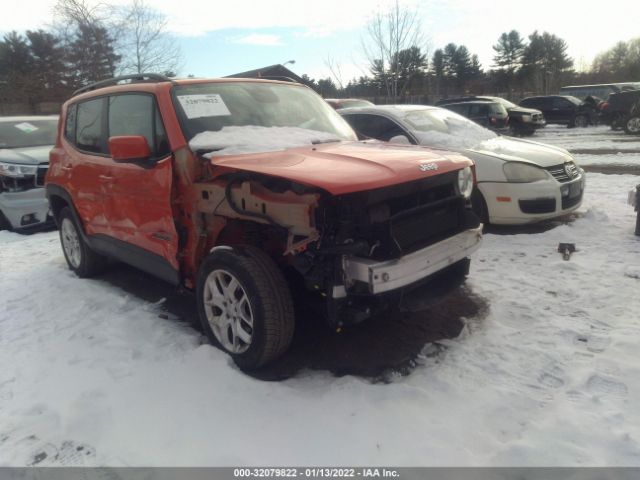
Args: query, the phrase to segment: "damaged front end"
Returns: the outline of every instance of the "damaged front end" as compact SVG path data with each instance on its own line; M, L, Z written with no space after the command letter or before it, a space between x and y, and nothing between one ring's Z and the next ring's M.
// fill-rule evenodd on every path
M328 322L333 326L357 322L369 316L376 310L397 302L406 292L447 271L455 272L456 282L468 273L468 255L479 247L481 238L481 224L471 210L467 199L456 190L457 170L410 182L386 187L338 195L283 179L245 172L235 172L221 175L207 182L196 182L192 186L197 198L197 219L201 233L200 255L204 255L215 246L249 244L262 248L288 273L290 278L305 289L324 311Z

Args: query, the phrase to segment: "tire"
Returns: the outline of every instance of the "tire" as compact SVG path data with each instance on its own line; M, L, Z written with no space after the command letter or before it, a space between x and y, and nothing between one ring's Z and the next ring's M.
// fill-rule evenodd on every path
M489 214L487 205L483 195L479 190L480 189L475 188L471 196L472 208L475 214L479 217L481 222L485 225L489 225Z
M582 114L576 116L573 123L575 127L582 128L587 127L589 123L589 120L587 116Z
M624 129L625 133L632 135L640 135L640 116L638 115L628 117L624 123Z
M64 207L59 214L59 232L61 245L65 258L70 269L75 272L78 277L83 278L91 277L102 271L107 263L107 258L93 251L86 243L83 238L82 233L69 207Z
M0 231L5 230L11 230L12 228L11 224L9 222L1 211L0 212Z
M216 250L205 258L198 272L197 285L197 302L199 317L203 328L210 342L226 351L243 371L256 369L274 360L287 350L292 340L295 323L293 303L289 288L281 271L270 257L256 247L240 246Z

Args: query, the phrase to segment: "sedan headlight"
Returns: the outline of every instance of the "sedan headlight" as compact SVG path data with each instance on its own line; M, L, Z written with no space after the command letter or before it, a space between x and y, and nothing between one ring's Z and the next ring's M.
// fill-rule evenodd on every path
M541 168L521 162L508 162L503 165L503 170L506 177L509 182L520 183L527 183L541 180L545 180L549 178L549 174Z
M532 116L530 115L522 115L521 119L523 123L527 123L532 121Z
M0 162L0 175L9 177L20 178L28 176L33 176L37 174L38 167L31 165L23 165L10 163Z
M470 198L473 188L473 175L471 167L466 167L463 169L458 171L458 192L466 198Z

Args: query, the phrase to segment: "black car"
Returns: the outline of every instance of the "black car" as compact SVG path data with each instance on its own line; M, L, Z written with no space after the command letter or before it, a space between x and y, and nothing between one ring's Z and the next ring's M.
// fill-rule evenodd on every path
M544 127L546 123L543 113L539 110L521 107L503 98L490 96L467 96L457 98L441 99L435 104L438 106L445 106L449 104L476 100L483 101L499 102L505 107L509 116L509 125L511 130L514 135L523 136L529 136L534 134L535 130Z
M466 102L453 103L441 105L442 107L466 117L484 127L492 130L499 131L508 129L509 116L504 106L500 102L480 101L468 101Z
M597 111L592 105L572 96L554 95L544 96L529 97L522 100L519 105L524 107L537 109L542 111L548 123L559 124L563 124L569 127L585 127L591 124L597 124Z
M640 101L640 90L630 90L610 95L607 101L602 104L601 109L601 118L603 122L610 126L615 130L625 128L625 122L630 113L633 106Z

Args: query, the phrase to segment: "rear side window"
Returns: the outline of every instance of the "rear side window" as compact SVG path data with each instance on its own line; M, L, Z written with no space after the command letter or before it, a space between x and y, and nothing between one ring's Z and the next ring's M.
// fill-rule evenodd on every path
M169 148L164 127L155 105L154 97L151 95L129 94L109 96L109 136L124 136L139 135L145 137L154 156L169 154Z
M76 106L75 104L68 107L67 112L65 127L65 136L70 142L75 143L76 137L75 139L76 131Z
M79 103L77 106L76 146L80 149L92 153L107 154L106 138L104 137L103 112L103 107L104 103L103 99L97 99Z
M488 105L484 104L475 104L471 106L469 115L472 116L485 116L488 114L489 108L488 110Z

